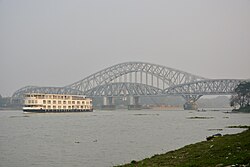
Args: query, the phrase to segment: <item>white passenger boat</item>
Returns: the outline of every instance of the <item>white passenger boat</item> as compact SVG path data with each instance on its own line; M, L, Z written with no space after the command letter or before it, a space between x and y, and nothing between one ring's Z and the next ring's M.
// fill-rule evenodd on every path
M80 95L76 95L56 94L52 94L32 93L31 93L23 95L25 96L24 101L23 112L44 112L42 113L49 112L89 112L93 111L92 100L91 98L87 98L84 96Z

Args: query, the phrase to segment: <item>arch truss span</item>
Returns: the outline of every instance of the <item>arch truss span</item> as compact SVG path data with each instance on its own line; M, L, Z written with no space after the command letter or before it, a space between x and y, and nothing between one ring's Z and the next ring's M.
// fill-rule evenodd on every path
M150 86L144 84L132 83L111 83L109 84L101 85L94 88L86 92L85 94L90 97L103 96L121 97L128 96L156 96L161 94L162 90L158 88Z
M85 92L86 92L96 87L110 83L122 83L120 82L128 83L126 82L134 83L143 84L158 88L162 90L170 86L172 86L187 83L205 79L205 78L199 76L193 75L189 73L159 65L149 63L141 62L127 62L119 64L107 68L91 75L79 81L65 87L79 90Z
M26 93L39 93L56 94L70 94L79 95L83 95L83 92L69 88L59 87L43 87L31 86L27 86L25 87L24 87L18 90L12 95L12 99L21 99L25 96L22 96Z
M244 80L230 79L215 79L213 80L203 80L179 85L171 87L168 88L163 91L163 94L174 95L180 95L184 97L194 96L199 95L197 96L204 95L229 95L234 93L234 89Z

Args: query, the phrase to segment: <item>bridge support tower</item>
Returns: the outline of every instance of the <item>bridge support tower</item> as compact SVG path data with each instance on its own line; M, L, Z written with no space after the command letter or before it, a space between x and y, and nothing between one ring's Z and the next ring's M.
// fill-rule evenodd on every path
M101 107L102 110L115 110L116 106L115 108L114 97L105 97L107 96L103 97L103 105Z
M186 102L183 106L185 111L186 110L197 110L198 108L198 104L197 106L196 101L203 95L185 95L181 96L186 100Z
M129 99L128 110L141 110L142 108L142 107L139 103L139 96L130 96Z

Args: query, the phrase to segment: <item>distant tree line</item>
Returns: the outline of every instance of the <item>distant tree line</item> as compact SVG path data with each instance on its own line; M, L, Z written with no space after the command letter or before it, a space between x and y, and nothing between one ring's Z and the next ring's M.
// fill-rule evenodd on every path
M232 95L230 103L230 107L231 106L235 107L235 109L235 110L247 112L250 112L250 82L248 81L247 81L240 83L235 89L235 93L237 94L233 95ZM238 106L239 108L240 109L236 109Z
M0 94L0 109L10 108L17 109L15 108L20 108L20 106L21 105L17 104L12 103L11 97L2 97Z

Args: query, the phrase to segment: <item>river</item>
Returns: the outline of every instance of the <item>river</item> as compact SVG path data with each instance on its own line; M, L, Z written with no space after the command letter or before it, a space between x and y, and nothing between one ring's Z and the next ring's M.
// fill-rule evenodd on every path
M120 110L114 111L97 111L85 113L35 113L25 114L20 111L0 111L0 167L42 167L46 166L55 167L107 167L115 165L127 163L133 160L138 160L182 147L185 145L205 140L205 137L216 133L228 134L241 132L244 129L232 129L225 127L231 125L250 125L250 114L237 113L225 113L221 111L208 111L204 112L192 111L164 111L142 110L134 111ZM193 117L201 117L205 118L209 117L209 119L189 119Z

